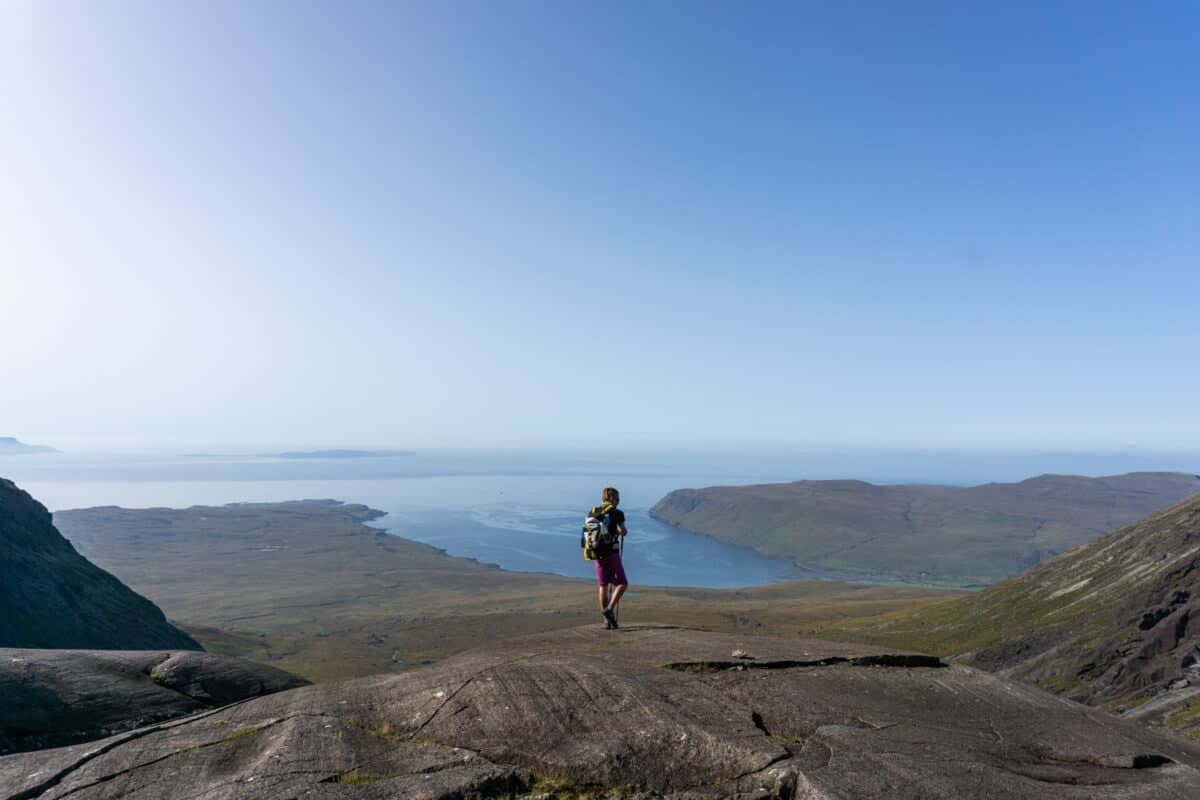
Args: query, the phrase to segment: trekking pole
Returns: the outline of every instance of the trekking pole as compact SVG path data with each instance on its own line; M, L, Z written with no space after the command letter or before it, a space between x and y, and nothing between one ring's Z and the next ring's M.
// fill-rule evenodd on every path
M623 564L623 548L625 539L624 535L619 536L618 551L622 559L622 566ZM619 624L619 602L613 609L614 620Z
M612 606L612 611L614 623L619 624L619 604ZM610 595L615 592L616 588L614 585L610 590Z

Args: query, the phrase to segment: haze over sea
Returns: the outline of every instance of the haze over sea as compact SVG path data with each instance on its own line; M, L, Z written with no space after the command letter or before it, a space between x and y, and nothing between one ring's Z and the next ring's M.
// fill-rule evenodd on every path
M1050 471L1097 475L1139 470L1195 471L1196 455L1133 452L1107 454L1037 453L873 453L857 451L723 454L674 452L623 455L516 452L442 451L352 458L286 458L273 454L56 453L0 457L0 475L12 478L52 510L107 505L142 508L326 498L364 504L387 513L374 524L393 533L510 570L592 577L592 566L581 558L577 536L584 511L596 503L602 486L620 487L631 533L624 558L633 580L641 584L730 588L796 579L837 577L681 531L651 519L646 511L670 490L686 487L852 477L879 483L925 482L964 485L996 480L1011 481Z

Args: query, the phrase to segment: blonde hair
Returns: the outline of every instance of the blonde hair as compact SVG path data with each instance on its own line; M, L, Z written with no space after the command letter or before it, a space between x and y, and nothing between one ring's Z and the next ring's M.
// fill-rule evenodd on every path
M602 501L608 503L617 504L620 498L618 490L612 487L607 487L602 490Z

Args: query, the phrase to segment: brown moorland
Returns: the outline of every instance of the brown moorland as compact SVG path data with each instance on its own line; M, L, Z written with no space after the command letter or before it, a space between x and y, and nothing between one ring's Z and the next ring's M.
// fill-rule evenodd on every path
M599 621L592 582L542 574L515 573L456 557L364 524L381 515L365 506L326 501L139 510L105 507L57 512L53 520L82 553L152 600L211 652L248 657L318 681L362 676L426 665L482 643ZM945 599L947 592L920 587L808 581L737 590L635 587L621 607L625 621L647 620L716 630L798 635L820 624L872 617Z

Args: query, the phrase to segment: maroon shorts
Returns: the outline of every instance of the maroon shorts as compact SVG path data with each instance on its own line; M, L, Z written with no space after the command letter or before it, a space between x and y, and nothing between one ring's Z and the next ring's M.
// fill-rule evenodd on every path
M619 552L614 552L609 555L595 561L598 584L602 587L610 584L619 586L627 585L627 581Z

